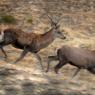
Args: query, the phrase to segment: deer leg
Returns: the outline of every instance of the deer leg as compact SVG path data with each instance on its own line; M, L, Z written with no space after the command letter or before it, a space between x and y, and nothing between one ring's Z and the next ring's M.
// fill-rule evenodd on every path
M95 74L95 63L92 63L91 65L90 63L87 69L90 73Z
M95 74L95 68L88 68L87 70L93 74Z
M37 59L38 59L41 66L42 70L44 70L44 66L43 68L41 57L36 53L33 53ZM31 53L32 53L32 52L31 51Z
M4 44L0 45L0 48L5 57L6 59L7 57L7 55L4 49L3 50L4 45L2 45Z
M54 68L55 73L58 74L59 69L63 67L62 66L66 65L67 62L63 61L64 62L60 61L59 62Z
M77 69L72 77L73 78L78 74L81 69L79 68L77 68Z
M8 57L4 49L2 48L4 47L0 47L1 49L1 50L5 56L6 59Z
M24 48L24 49L20 56L14 63L16 63L20 61L20 60L24 58L24 56L30 51L26 48Z
M50 63L50 62L54 60L58 60L57 56L48 56L48 61L46 71L47 73L49 71Z

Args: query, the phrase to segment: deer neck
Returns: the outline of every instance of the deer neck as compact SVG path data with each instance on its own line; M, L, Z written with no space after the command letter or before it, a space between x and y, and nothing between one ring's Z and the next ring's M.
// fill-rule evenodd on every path
M54 34L52 29L50 30L46 33L42 35L41 36L39 39L39 46L40 44L39 48L45 48L46 47L54 41Z
M45 34L46 38L51 40L52 42L55 38L55 32L53 28L51 29L46 33Z

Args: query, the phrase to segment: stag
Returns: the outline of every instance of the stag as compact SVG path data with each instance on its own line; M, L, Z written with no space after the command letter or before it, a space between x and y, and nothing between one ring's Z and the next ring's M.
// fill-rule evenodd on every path
M41 63L41 59L40 57L37 53L42 49L45 48L53 42L56 37L58 37L62 39L65 39L65 37L62 32L61 32L59 28L60 28L60 25L58 24L59 20L56 24L52 19L52 18L49 17L51 24L51 29L47 32L43 34L30 33L24 32L23 31L19 29L15 29L11 28L5 29L1 35L2 35L2 41L0 41L0 46L1 50L4 46L11 44L13 47L18 48L23 50L20 56L14 63L16 63L22 59L23 59L25 55L29 52L30 52L36 56Z
M54 67L55 73L58 73L59 69L63 67L64 65L69 64L73 65L73 66L77 67L77 69L74 75L73 76L73 77L77 75L77 74L81 69L85 69L94 74L95 74L95 50L90 50L77 47L75 47L64 45L64 46L57 50L57 55L55 56L49 56L48 59L49 57L48 64L46 72L50 71L49 70L50 62L54 60L58 60L60 62Z

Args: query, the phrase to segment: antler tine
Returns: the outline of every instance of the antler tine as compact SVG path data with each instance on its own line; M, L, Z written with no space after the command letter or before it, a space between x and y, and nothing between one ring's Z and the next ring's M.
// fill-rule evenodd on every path
M52 18L51 18L47 9L45 8L43 8L47 17L50 19L50 23L52 23L53 25L54 22ZM48 14L47 15L47 13L48 13Z
M42 4L41 0L39 0L42 8L44 11L46 15L49 19L51 24L54 24L54 22L50 16L47 14L49 13L47 8L45 8L43 2Z
M63 17L62 15L62 17L58 19L57 24L60 22Z
M51 17L47 14L48 18L50 19L51 23L55 23L54 22Z
M45 8L43 2L42 4L41 0L39 0L42 8L44 11L46 15L50 20L51 21L49 22L53 24L54 22L50 16L47 14L49 13L47 8Z

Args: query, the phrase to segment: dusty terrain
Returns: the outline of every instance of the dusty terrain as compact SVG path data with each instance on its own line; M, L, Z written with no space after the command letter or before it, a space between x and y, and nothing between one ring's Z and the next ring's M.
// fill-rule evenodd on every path
M63 17L60 23L61 27L60 28L66 36L65 40L58 39L58 38L48 47L40 51L39 54L41 57L43 62L42 63L46 69L47 60L47 56L56 54L57 49L61 47L63 45L67 45L85 48L88 49L95 50L95 1L93 0L0 0L0 15L5 13L13 15L17 20L17 24L13 26L19 28L27 32L45 33L50 27L50 25L47 16L45 15L41 17L44 12L43 7L47 9L48 9L49 13L54 20L56 20L60 18L60 16L64 16ZM75 67L68 65L64 66L60 71L61 72L57 75L55 74L53 70L54 65L58 63L57 62L53 61L49 73L45 73L41 68L37 59L30 53L28 53L26 57L21 61L17 64L13 64L13 63L19 56L22 51L23 50L16 49L11 46L6 46L5 49L9 58L6 61L3 57L3 55L1 51L0 52L0 95L95 95L95 75L92 74L85 70L81 70L79 74L74 78L72 80L72 75L73 75L76 69ZM31 18L32 17L33 18L33 22L31 23L27 23L27 20ZM40 2L43 1L42 3Z
M18 57L21 50L17 50L13 48L12 49L9 45L10 49L7 49L5 48L9 57L8 58L5 62L1 56L0 67L0 95L94 95L95 93L95 84L94 86L95 80L95 75L93 75L87 71L85 70L81 70L79 74L75 77L72 80L72 75L73 75L76 69L76 68L69 65L68 65L61 69L59 74L57 76L54 72L53 69L54 65L58 62L52 62L51 68L49 73L45 73L41 68L38 62L32 54L27 54L27 55L22 61L17 64L13 64L13 61ZM43 63L44 67L46 67L46 63L44 59ZM44 55L45 54L41 54L40 53L41 57L45 58Z

